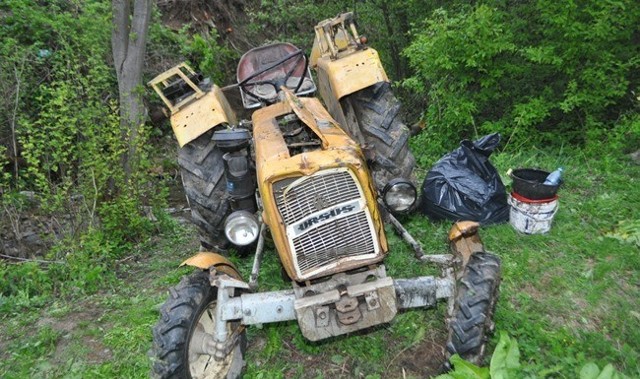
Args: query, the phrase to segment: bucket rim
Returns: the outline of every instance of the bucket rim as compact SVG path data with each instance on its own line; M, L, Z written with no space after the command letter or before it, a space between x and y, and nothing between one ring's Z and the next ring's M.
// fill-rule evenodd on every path
M515 192L511 192L511 196L515 199L522 202L526 203L535 204L540 204L549 203L557 200L558 199L558 195L557 194L550 198L533 200L535 199L529 199Z

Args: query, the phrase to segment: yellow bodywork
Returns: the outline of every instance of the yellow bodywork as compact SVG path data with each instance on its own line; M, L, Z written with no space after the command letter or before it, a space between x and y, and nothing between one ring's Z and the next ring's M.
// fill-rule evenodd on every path
M186 265L206 270L209 270L213 267L219 272L230 276L241 281L242 279L236 267L226 258L220 254L209 252L201 252L181 263L180 267Z
M356 29L352 13L346 13L333 18L322 21L315 26L315 39L310 58L310 67L317 69L320 94L324 100L338 101L343 97L373 85L380 82L388 82L389 80L383 67L377 52L361 43L360 38Z
M219 87L214 86L212 90L208 92L200 99L187 104L177 112L171 114L171 124L180 147L181 147L218 125L223 124L235 125L236 121L234 113L232 112L226 99Z
M336 100L380 82L388 82L389 80L383 68L377 52L373 49L369 48L365 50L354 51L347 56L334 60L327 56L318 59L316 70L318 74L319 88L323 99L331 96Z
M316 98L297 98L287 93L287 101L254 111L253 122L258 186L264 209L262 217L270 229L284 268L287 273L293 280L300 281L360 267L381 261L388 250L386 239L381 218L374 195L375 191L360 148L337 124ZM327 170L333 168L347 168L354 174L363 191L367 208L370 213L380 246L380 254L367 260L347 259L335 267L312 276L303 278L296 272L284 225L277 208L272 188L274 183L283 179L311 175L321 170ZM319 136L323 146L317 150L290 156L276 118L293 112ZM322 129L316 124L322 122Z
M189 79L189 75L195 75L194 71L183 62L157 76L148 83L155 91L163 101L171 113L171 124L180 147L192 141L209 130L220 124L236 125L236 117L221 89L215 85L208 91L204 91ZM163 90L179 80L183 81L190 88L191 92L173 102L164 95Z

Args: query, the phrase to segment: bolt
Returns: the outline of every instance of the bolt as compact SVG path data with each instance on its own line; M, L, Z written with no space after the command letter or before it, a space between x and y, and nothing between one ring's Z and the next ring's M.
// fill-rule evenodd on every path
M277 313L281 313L283 312L283 308L280 304L279 306L277 306L276 311Z
M369 303L369 304L371 307L375 307L377 305L377 301L375 299L371 299Z
M251 310L248 309L244 311L244 315L247 316L251 316L251 312L252 314Z
M322 320L326 319L327 315L326 312L320 312L318 315L318 317Z

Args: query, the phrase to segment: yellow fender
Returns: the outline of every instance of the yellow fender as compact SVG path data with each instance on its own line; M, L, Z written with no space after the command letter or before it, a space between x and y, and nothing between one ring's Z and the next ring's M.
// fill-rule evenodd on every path
M241 281L243 279L234 264L225 257L217 253L209 252L200 252L181 263L180 267L187 265L205 270L209 270L213 266L217 271L230 276Z
M383 67L377 52L371 48L350 52L348 55L342 56L337 59L332 59L328 56L319 57L315 65L318 76L320 91L324 98L328 97L330 91L336 99L340 99L345 96L351 94L380 82L390 82Z
M448 235L451 252L456 256L462 260L462 267L464 268L473 254L477 252L484 252L485 250L479 234L480 223L472 221L458 221L452 226Z

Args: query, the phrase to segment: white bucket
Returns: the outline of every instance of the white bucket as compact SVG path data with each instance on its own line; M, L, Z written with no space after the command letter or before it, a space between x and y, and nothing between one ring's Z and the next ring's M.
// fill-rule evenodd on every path
M549 231L554 217L558 209L558 202L557 197L545 201L537 200L530 200L520 197L516 198L510 193L508 201L511 206L510 211L510 224L517 230L526 234L534 234L545 233Z

